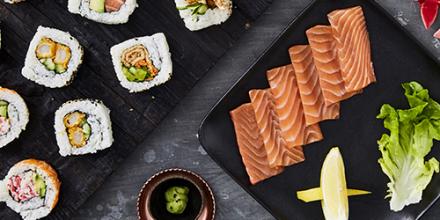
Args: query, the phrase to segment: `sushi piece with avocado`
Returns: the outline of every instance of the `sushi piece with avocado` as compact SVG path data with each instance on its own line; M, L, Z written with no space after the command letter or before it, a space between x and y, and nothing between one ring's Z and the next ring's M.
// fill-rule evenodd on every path
M93 100L85 99L83 100L75 100L64 103L55 113L55 124L54 124L57 143L59 148L59 152L62 156L87 154L96 152L110 147L113 142L113 137L110 116L110 111L100 100Z
M61 182L59 181L57 173L50 165L43 161L32 159L28 159L20 162L11 167L4 180L0 181L0 201L5 202L8 207L21 215L22 219L27 220L34 220L46 217L53 209L57 204L59 195Z
M128 22L130 16L138 5L136 0L68 0L68 8L69 12L80 15L89 19L100 23L109 24L120 24Z
M192 31L200 30L211 26L220 24L224 22L231 16L232 12L232 0L175 0L176 7L187 28Z
M110 51L114 68L118 79L123 87L127 89L131 92L139 92L147 90L153 87L164 83L170 79L172 74L172 65L171 56L165 35L162 33L158 33L151 36L147 36L135 38L125 41L112 47Z
M22 131L26 129L27 124L29 120L29 114L28 109L25 102L21 96L16 92L12 90L5 88L0 88L0 148L4 147L15 139L18 138Z
M77 40L68 33L55 29L40 26L31 42L26 56L25 65L22 70L22 75L28 79L33 81L41 85L51 88L56 88L63 87L71 83L78 69L82 62L83 56L83 49Z

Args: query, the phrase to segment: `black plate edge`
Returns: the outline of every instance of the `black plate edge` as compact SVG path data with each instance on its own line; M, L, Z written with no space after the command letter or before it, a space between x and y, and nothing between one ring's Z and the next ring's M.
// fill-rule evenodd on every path
M266 204L254 195L227 170L221 163L211 156L208 149L205 148L204 143L204 135L203 128L207 120L210 116L212 112L237 84L248 75L247 73L252 70L252 69L260 60L287 31L287 30L299 20L320 0L313 0L292 20L270 44L262 53L246 70L215 103L202 120L199 126L197 136L200 143L207 153L209 157L243 189L274 217L276 218L272 210L269 209ZM399 23L394 18L390 13L376 2L376 0L367 0L370 4L374 6L378 11L384 15L408 37L431 59L440 66L440 61L429 51L427 47L423 44L413 35ZM415 220L420 220L425 213L440 199L440 194L435 197L432 201L425 209L416 216Z
M245 78L252 69L262 58L279 40L282 36L283 37L290 27L299 20L320 0L313 0L293 19L289 23L280 33L261 54L246 70L215 103L202 120L199 127L197 134L198 139L203 148L207 152L209 157L230 177L244 190L275 218L276 218L272 210L269 209L266 204L249 191L246 186L242 184L226 169L224 167L218 160L211 156L208 149L204 145L204 135L203 128L205 123L210 116L212 112L237 84Z

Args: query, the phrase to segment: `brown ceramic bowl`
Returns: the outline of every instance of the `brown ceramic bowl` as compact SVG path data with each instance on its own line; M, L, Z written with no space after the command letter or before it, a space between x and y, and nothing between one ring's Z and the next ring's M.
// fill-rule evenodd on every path
M178 168L174 168L158 172L149 179L144 185L139 194L137 205L138 216L140 220L213 220L215 215L215 200L212 192L205 180L193 172ZM185 186L189 188L189 200L185 211L179 215L169 213L166 209L166 202L164 194L167 189L173 186Z

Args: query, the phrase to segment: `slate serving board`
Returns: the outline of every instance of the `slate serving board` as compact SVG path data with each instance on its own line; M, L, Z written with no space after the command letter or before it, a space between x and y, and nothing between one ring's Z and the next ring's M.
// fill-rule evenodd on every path
M319 186L320 170L325 157L331 147L339 145L344 159L348 187L372 191L371 195L350 198L350 219L418 219L436 200L440 194L440 175L436 173L424 193L423 199L420 203L406 207L402 212L390 212L388 200L383 199L386 194L388 179L382 171L377 161L381 156L376 142L385 131L381 120L375 119L382 104L387 103L400 108L408 107L400 83L416 80L429 89L431 97L440 101L440 90L438 86L440 68L434 57L410 37L385 13L373 1L355 0L349 1L327 0L317 0L292 23L256 62L213 108L202 123L199 132L199 138L201 143L211 157L247 191L278 219L323 219L320 202L304 203L295 198L296 191ZM286 168L283 173L253 186L250 184L239 154L232 123L229 116L229 111L249 101L248 90L258 88L269 88L264 71L290 63L288 48L293 45L307 43L305 31L316 24L328 24L326 16L332 10L349 7L361 4L365 13L372 49L372 57L378 82L364 89L363 93L341 102L341 119L320 123L325 139L320 142L304 146L306 160L302 163ZM435 142L431 152L426 158L436 157L440 159L440 142Z
M139 7L135 11L127 24L111 26L97 23L67 12L67 0L29 0L20 4L10 5L0 1L0 17L2 32L2 48L0 52L0 85L17 91L24 97L30 111L30 121L25 132L17 140L0 150L0 177L4 176L12 165L21 160L28 158L34 158L48 161L57 170L62 182L60 201L48 219L61 219L73 216L82 203L102 184L105 179L123 160L158 124L167 114L232 45L271 2L273 0L236 0L232 17L224 25L212 27L198 32L191 32L184 27L172 0L138 0ZM111 148L92 155L61 157L58 152L53 129L54 112L65 101L79 98L90 98L101 99L111 110L111 116L115 141ZM120 86L112 67L109 51L112 45L134 37L149 35L164 31L170 46L174 69L172 79L164 85L154 88L147 92L132 94ZM71 33L85 48L84 62L72 84L67 87L59 89L48 89L22 77L21 71L28 45L39 25L57 28ZM2 203L0 209L0 219L17 219L20 217Z

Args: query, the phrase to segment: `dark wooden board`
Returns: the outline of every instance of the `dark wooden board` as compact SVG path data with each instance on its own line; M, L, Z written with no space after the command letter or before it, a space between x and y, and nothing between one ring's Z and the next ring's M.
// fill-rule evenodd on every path
M406 108L407 104L400 83L416 80L428 89L432 98L440 101L440 90L438 86L440 68L437 61L422 47L386 14L373 1L355 0L348 1L328 0L316 0L304 13L294 20L280 36L218 102L203 121L199 131L199 140L210 156L238 183L278 219L324 219L320 202L305 203L297 199L295 195L297 191L319 186L320 170L325 157L331 147L339 146L344 159L348 187L372 191L371 195L349 198L350 206L350 219L383 220L419 219L440 196L440 174L434 174L433 179L424 191L422 200L418 203L405 207L401 212L392 212L389 207L389 198L384 200L389 180L382 171L377 161L381 156L376 142L383 133L388 133L383 126L383 121L375 118L382 104L387 103L399 108ZM229 115L229 111L249 101L248 90L269 87L265 72L269 69L290 63L288 48L294 45L307 43L305 31L316 24L328 24L326 14L336 9L351 7L357 5L362 6L366 18L372 49L372 59L378 81L367 88L360 94L342 102L340 119L319 123L325 137L323 141L304 146L306 160L299 164L288 167L281 174L255 185L250 185L236 142L235 132ZM433 157L440 158L440 144L437 140L426 159Z
M0 17L2 32L2 48L0 52L0 85L18 91L24 98L30 111L30 121L26 130L21 134L20 138L4 148L0 149L0 176L4 176L13 164L23 159L34 158L45 160L52 164L59 173L62 183L62 190L59 203L49 218L58 219L65 218L73 215L78 207L102 184L105 179L123 160L158 124L167 114L232 45L244 32L248 23L253 21L270 4L271 0L236 0L233 15L224 25L212 27L198 32L191 32L184 27L172 0L149 1L138 0L139 7L135 11L127 24L111 26L97 23L67 12L67 0L27 0L29 1L11 6L0 1ZM111 148L92 155L65 157L59 156L54 134L53 119L55 110L64 102L75 98L100 98L110 109L115 141ZM147 92L132 94L120 86L112 67L109 50L112 45L134 37L153 34L157 32L164 32L170 46L174 67L172 79L164 85L154 88ZM59 89L49 89L22 78L21 71L28 45L39 25L51 27L70 32L85 48L84 62L71 86ZM19 216L3 204L0 207L0 219L15 219Z

